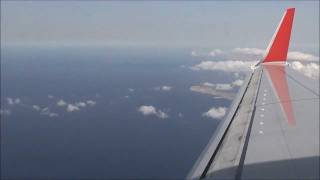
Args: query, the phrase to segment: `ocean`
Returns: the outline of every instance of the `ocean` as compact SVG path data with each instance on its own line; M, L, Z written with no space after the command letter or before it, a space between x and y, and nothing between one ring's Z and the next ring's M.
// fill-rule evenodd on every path
M90 179L129 178L184 178L188 173L222 120L204 116L204 112L208 111L211 107L229 107L231 103L230 99L216 98L212 96L191 91L189 87L206 82L217 83L223 81L230 82L234 77L224 72L204 71L195 71L189 68L197 62L187 49L118 47L2 47L1 60L1 133L1 178L20 178L39 179L48 178L73 179L84 178ZM141 106L149 107L149 111L143 113Z

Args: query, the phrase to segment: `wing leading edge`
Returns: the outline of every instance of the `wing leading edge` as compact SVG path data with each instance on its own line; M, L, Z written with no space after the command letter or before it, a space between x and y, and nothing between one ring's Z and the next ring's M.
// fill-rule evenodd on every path
M267 49L266 54L259 63L256 68L248 77L233 103L225 120L221 122L214 135L186 178L189 179L203 179L207 178L220 179L259 179L263 178L284 179L292 178L299 179L319 179L319 91L318 80L308 78L291 69L286 62L295 8L289 8L285 13Z

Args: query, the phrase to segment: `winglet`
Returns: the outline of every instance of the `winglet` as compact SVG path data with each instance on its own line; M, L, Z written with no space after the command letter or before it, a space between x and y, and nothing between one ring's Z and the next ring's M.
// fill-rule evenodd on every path
M266 53L262 61L263 63L268 62L285 62L287 59L287 55L289 44L291 32L293 21L295 10L295 8L291 8L287 9L279 25L266 51Z

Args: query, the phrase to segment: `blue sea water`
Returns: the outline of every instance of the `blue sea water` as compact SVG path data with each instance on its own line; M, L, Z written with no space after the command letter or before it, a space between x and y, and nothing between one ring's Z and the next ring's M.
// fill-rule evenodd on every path
M54 178L68 179L73 178L101 179L118 178L184 178L193 165L213 134L217 125L221 120L209 118L201 115L212 107L229 106L232 101L224 99L215 99L211 96L200 94L190 91L190 87L205 82L213 82L230 81L234 78L222 72L193 71L189 67L198 62L190 56L190 51L185 49L132 48L92 47L12 47L2 48L1 57L1 109L10 109L10 115L1 115L1 178L27 178L31 179ZM59 107L56 103L61 99L69 103L84 102L88 100L96 102L94 106L86 106L77 111L70 112L66 111L66 107ZM143 105L151 105L168 114L168 118L162 119L154 115L143 116L137 109ZM34 104L42 108L47 108L58 116L50 117L34 109ZM12 105L8 104L7 98L18 98L22 102ZM161 91L154 89L164 85L173 87L171 91Z

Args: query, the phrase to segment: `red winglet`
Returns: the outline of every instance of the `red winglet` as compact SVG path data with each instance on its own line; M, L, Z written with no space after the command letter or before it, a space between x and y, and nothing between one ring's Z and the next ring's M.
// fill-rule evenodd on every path
M286 61L290 38L293 21L294 16L295 8L289 8L285 13L269 45L267 49L266 54L263 60L263 64L265 62L282 62Z

